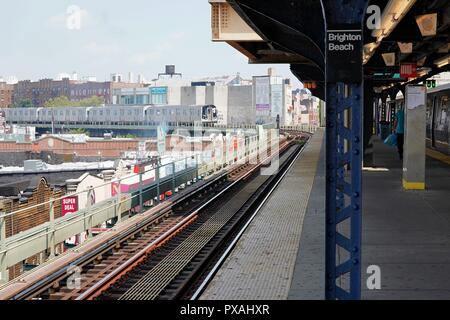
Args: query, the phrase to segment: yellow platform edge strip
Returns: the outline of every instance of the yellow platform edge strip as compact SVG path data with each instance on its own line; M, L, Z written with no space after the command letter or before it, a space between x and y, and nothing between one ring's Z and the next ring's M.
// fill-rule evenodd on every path
M409 182L405 180L403 180L403 188L407 190L425 190L425 183L423 182Z
M450 165L450 156L445 155L440 152L427 148L426 151L426 155L432 158Z

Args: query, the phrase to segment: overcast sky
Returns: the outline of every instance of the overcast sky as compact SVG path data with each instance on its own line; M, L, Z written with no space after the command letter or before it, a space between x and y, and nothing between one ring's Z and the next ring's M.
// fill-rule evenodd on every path
M210 17L210 5L207 0L57 0L16 0L2 2L0 13L0 22L2 30L2 45L0 53L0 76L16 76L20 79L37 79L47 77L54 78L57 74L77 72L79 76L96 76L99 81L108 80L111 73L118 72L125 76L131 71L135 75L142 74L149 80L157 77L158 72L163 72L165 64L175 64L178 72L189 78L201 76L228 75L239 72L246 77L265 74L269 65L249 65L245 56L224 43L215 43L211 42ZM70 30L67 26L67 9L73 5L81 8L81 30ZM278 74L292 79L295 87L301 85L290 72L288 65L274 65Z

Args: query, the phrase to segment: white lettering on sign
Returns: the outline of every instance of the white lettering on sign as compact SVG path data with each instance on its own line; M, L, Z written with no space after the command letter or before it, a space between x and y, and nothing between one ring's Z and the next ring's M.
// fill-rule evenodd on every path
M330 42L334 42L336 41L341 43L349 41L362 41L362 35L350 34L342 33L344 34L338 33L329 33L328 38L328 39Z
M349 32L328 32L328 47L329 51L334 51L334 52L338 51L349 52L354 51L356 47L355 43L362 41L362 35Z
M62 216L64 216L67 214L73 213L77 211L78 211L78 203L76 195L75 197L67 197L62 199L62 206L61 210L62 212Z

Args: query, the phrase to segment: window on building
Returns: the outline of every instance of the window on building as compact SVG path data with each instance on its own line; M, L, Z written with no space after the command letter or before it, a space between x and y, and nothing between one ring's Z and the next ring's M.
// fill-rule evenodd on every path
M151 103L154 104L167 104L167 93L152 93L151 98Z

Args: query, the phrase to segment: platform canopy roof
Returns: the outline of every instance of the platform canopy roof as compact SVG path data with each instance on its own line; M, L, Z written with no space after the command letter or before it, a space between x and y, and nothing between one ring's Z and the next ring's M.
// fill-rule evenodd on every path
M328 0L282 0L272 1L250 0L209 0L213 7L213 40L225 41L248 57L250 63L290 63L293 74L302 81L314 81L316 88L311 90L313 94L323 99L325 94L324 76L325 72L325 23L323 15L322 2ZM371 30L364 24L364 74L365 80L373 81L373 86L379 91L398 90L407 83L419 83L436 74L450 70L450 0L371 0L368 4L370 10L366 17L372 24ZM417 77L405 78L400 77L400 66L403 62L417 64ZM372 20L378 7L380 19ZM243 25L248 28L244 35L235 30L244 30ZM345 9L337 7L336 11ZM373 24L379 22L374 29Z

